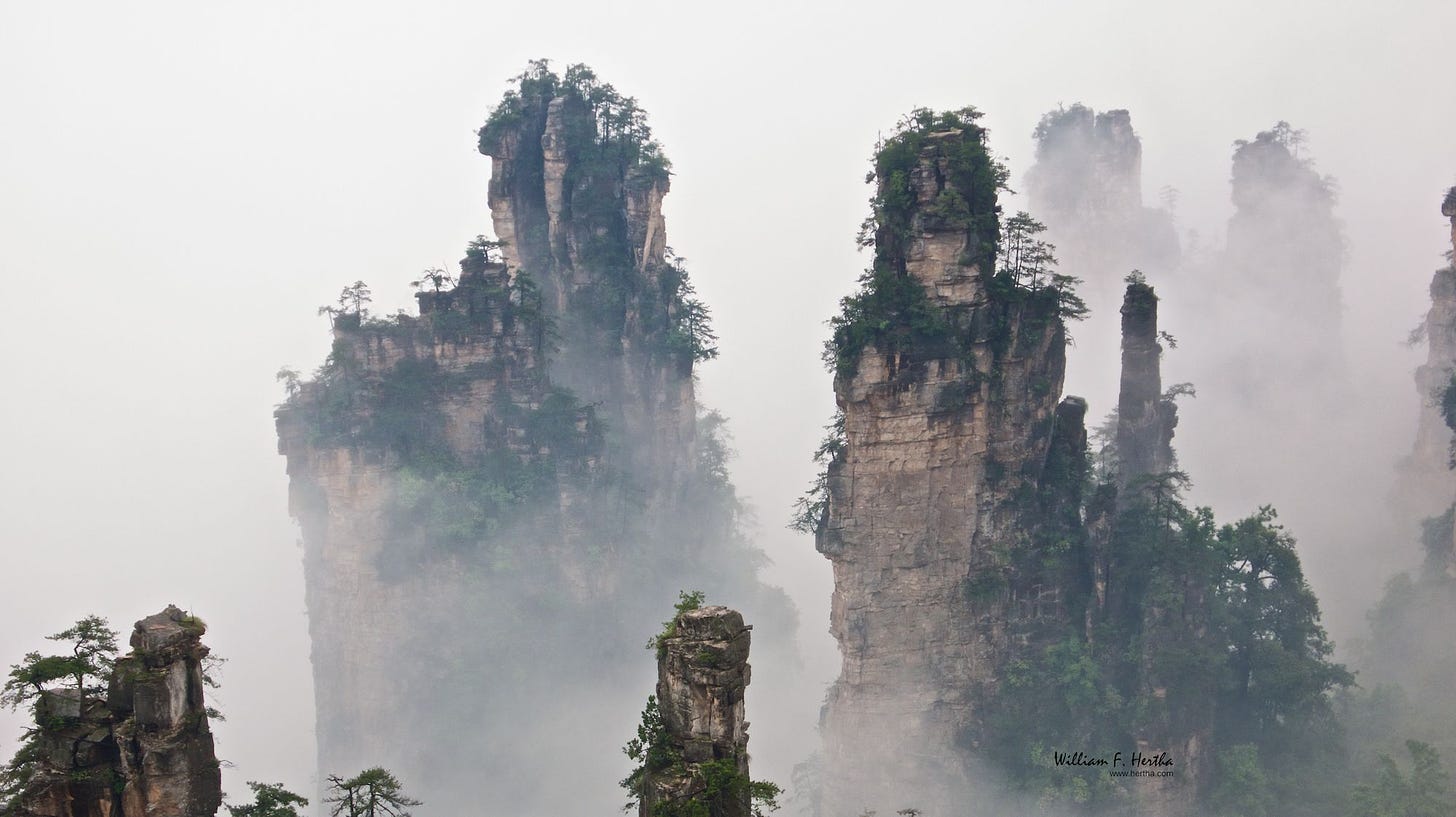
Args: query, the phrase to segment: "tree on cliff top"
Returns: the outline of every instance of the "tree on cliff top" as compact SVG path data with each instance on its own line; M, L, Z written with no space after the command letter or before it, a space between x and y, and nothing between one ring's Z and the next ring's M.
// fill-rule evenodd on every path
M91 614L65 630L47 637L48 640L71 643L71 654L44 656L37 652L27 653L21 663L12 666L8 679L0 693L0 704L14 710L39 698L41 693L64 681L81 696L103 695L117 649L117 633L110 629L106 619Z
M347 780L338 775L328 776L330 795L325 798L325 802L332 804L331 815L335 817L410 817L407 807L421 805L421 801L412 799L403 793L401 784L394 774L379 766L362 771L354 777Z

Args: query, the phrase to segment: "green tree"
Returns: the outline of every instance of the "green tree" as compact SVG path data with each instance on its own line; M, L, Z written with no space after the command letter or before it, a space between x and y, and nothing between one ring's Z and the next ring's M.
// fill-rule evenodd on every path
M1356 785L1352 791L1350 817L1453 817L1456 813L1456 806L1449 793L1447 777L1441 765L1439 753L1429 745L1415 740L1407 740L1406 746L1413 762L1409 776L1405 775L1389 755L1380 755L1379 770L1374 780Z
M288 790L281 784L266 784L248 780L247 785L253 790L254 802L250 804L227 807L232 817L301 817L300 813L294 806L307 807L309 800Z
M0 704L13 710L37 700L42 692L68 681L67 686L83 697L104 695L117 649L116 632L110 629L107 620L91 614L67 629L47 637L48 640L71 643L70 654L44 656L37 652L27 653L21 663L11 666L9 678L0 692Z
M1328 660L1334 649L1321 624L1318 602L1303 575L1293 538L1275 522L1275 510L1266 506L1255 515L1223 527L1218 534L1225 570L1219 593L1222 627L1228 648L1231 681L1226 691L1224 725L1235 742L1265 742L1276 733L1302 727L1329 711L1328 690L1352 685L1355 679L1344 667Z
M1045 225L1031 217L1026 211L1020 211L1003 223L1001 240L998 253L998 266L1001 271L1007 272L1018 285L1036 288L1049 279L1057 262L1054 254L1055 246L1037 237L1046 230Z
M432 287L432 291L438 293L447 288L452 287L456 283L454 277L450 275L442 268L430 268L423 271L419 280L410 281L410 285L423 292L426 286Z
M318 314L331 316L337 326L340 318L345 318L347 324L356 327L369 315L367 304L372 302L372 295L370 289L361 279L342 289L335 306L326 305L319 307Z
M411 817L406 808L422 804L403 793L401 782L390 772L380 767L372 767L349 779L334 774L328 777L330 795L324 798L326 803L332 804L331 817Z

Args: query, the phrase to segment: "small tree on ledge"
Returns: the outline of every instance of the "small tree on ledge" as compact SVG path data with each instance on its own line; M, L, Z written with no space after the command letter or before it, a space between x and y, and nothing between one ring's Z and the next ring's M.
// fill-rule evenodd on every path
M8 680L0 691L0 704L14 710L38 700L42 693L64 682L82 698L104 695L117 649L116 632L111 630L107 621L99 616L92 615L79 620L71 627L46 638L53 641L70 642L71 654L43 656L37 652L27 653L22 662L12 666Z

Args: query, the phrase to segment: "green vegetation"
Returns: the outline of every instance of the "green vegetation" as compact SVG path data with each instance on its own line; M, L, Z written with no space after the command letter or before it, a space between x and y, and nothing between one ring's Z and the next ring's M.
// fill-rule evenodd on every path
M1456 814L1456 800L1451 796L1449 779L1441 764L1439 755L1430 745L1410 739L1405 745L1411 758L1411 771L1405 775L1389 755L1380 755L1378 773L1375 780L1359 784L1354 788L1350 817L1451 817Z
M789 528L802 533L813 534L820 530L827 521L830 500L829 491L829 477L831 468L842 459L847 448L844 412L837 411L833 420L825 429L826 434L814 456L814 460L820 467L818 475L808 491L797 500Z
M103 617L90 615L46 639L63 643L70 649L60 655L43 655L37 652L27 653L21 662L12 666L7 680L0 692L0 704L14 711L25 706L35 715L36 727L28 730L21 736L21 745L9 763L0 768L0 815L19 815L21 797L48 759L40 739L45 733L64 727L73 720L47 710L43 704L46 694L76 699L78 712L84 711L88 703L104 700L117 652L117 634Z
M1016 785L1044 802L1108 807L1124 795L1113 779L1094 769L1077 771L1054 767L1050 753L1071 746L1110 750L1132 744L1137 735L1208 730L1219 771L1208 802L1234 814L1326 814L1339 803L1338 770L1342 759L1331 694L1354 683L1352 674L1330 660L1332 646L1319 622L1319 606L1303 575L1292 540L1268 507L1234 524L1217 526L1209 508L1187 509L1179 497L1186 475L1154 475L1131 487L1111 519L1105 603L1094 608L1089 632L1061 638L1009 666L1003 692L987 703L989 756L1003 759ZM1088 587L1066 581L1069 617L1082 621ZM1072 565L1089 558L1080 542L1070 539L1061 551ZM1094 518L1104 489L1096 489L1085 513Z
M861 229L860 244L875 247L874 264L861 276L859 290L841 301L841 313L830 320L832 336L826 344L824 360L839 379L852 377L864 350L872 347L896 362L899 369L914 369L928 360L959 358L967 372L973 372L968 353L973 344L989 340L1003 354L1011 340L1014 321L1023 320L1028 329L1046 328L1056 321L1084 317L1087 308L1073 290L1078 279L1055 273L1054 247L1038 237L1046 227L1022 212L1002 223L997 197L1008 179L1008 170L989 155L985 130L975 123L981 115L972 108L938 114L921 108L902 121L893 135L877 145L873 171L866 181L878 181L869 216ZM932 303L921 284L906 272L906 261L912 242L926 231L964 231L966 248L959 263L978 273L992 297L983 321L970 320L964 304L951 311ZM924 154L933 152L945 173L944 189L928 206L919 201L916 180ZM942 138L957 131L961 138Z
M492 155L497 145L533 116L544 118L546 105L555 98L562 97L585 110L588 115L575 123L574 141L568 144L568 150L584 147L581 139L590 138L595 141L594 147L617 164L641 168L652 178L666 180L671 165L662 154L661 147L652 137L644 112L632 97L624 97L610 84L600 82L593 71L583 64L570 65L562 77L551 69L549 60L532 60L526 71L510 80L518 86L507 92L479 132L479 146L482 153Z
M104 618L92 615L78 621L70 627L46 638L51 640L70 644L70 654L44 656L37 652L27 653L21 663L12 665L8 679L0 693L0 704L14 711L22 706L34 705L44 692L64 685L82 700L104 696L117 649L116 634Z
M248 780L248 785L253 792L254 803L227 807L231 817L303 817L296 807L307 807L309 800L288 790L281 784L266 784Z
M705 598L704 592L699 591L679 591L679 601L675 605L673 617L664 622L662 629L658 634L648 641L646 648L655 651L658 658L664 657L666 646L666 640L676 636L676 627L677 619L686 612L700 609L703 605Z
M406 808L423 804L403 794L401 782L391 772L379 767L372 767L347 780L337 774L328 776L329 793L324 799L325 803L331 804L331 817L411 817Z

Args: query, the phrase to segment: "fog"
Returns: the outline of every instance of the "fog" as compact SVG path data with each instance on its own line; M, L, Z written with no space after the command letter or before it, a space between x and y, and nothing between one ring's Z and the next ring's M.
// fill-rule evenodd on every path
M837 649L826 633L831 573L809 538L784 528L793 502L814 477L811 455L834 408L829 377L818 358L828 318L869 260L853 243L870 191L862 182L874 141L911 108L978 106L1018 190L1034 159L1032 127L1058 103L1127 110L1142 141L1142 201L1153 208L1164 185L1180 191L1174 222L1185 251L1179 269L1147 271L1168 305L1161 324L1181 342L1165 356L1164 382L1195 381L1199 397L1182 402L1176 447L1195 484L1190 498L1232 519L1269 502L1283 509L1338 644L1356 638L1387 575L1418 563L1417 521L1387 515L1395 463L1410 450L1419 405L1410 374L1423 352L1401 344L1427 307L1426 286L1447 244L1439 197L1456 179L1456 113L1446 58L1456 7L1440 0L1396 4L1219 2L868 5L743 3L711 10L669 3L498 5L439 3L409 10L378 4L0 4L0 248L4 455L0 528L0 663L7 664L89 611L121 629L172 601L209 622L208 643L228 660L215 701L229 718L215 729L234 803L253 779L311 791L318 773L314 766L312 691L300 555L272 420L280 365L312 370L329 350L328 326L314 311L356 278L369 282L381 314L412 305L408 283L425 267L453 268L467 240L490 229L485 199L490 163L475 151L475 129L529 58L586 63L646 109L676 173L665 204L669 237L714 315L721 356L701 369L699 401L728 416L738 453L732 476L757 511L756 540L774 562L763 575L796 600L806 684L822 688L838 673ZM1218 267L1233 206L1229 186L1232 145L1284 120L1309 134L1303 154L1339 182L1335 211L1348 247L1338 281L1345 382L1334 395L1289 381L1255 399L1220 387L1230 323L1207 319L1208 294L1234 284ZM813 744L817 707L770 720L749 688L754 775L784 782ZM1117 321L1105 308L1077 327L1068 390L1088 398L1094 420L1112 407L1118 364L1106 340ZM0 716L0 754L9 757L24 718ZM1247 428L1269 408L1290 434Z

